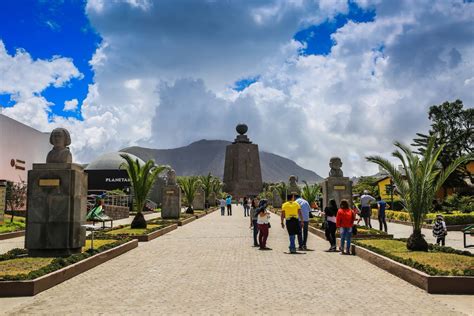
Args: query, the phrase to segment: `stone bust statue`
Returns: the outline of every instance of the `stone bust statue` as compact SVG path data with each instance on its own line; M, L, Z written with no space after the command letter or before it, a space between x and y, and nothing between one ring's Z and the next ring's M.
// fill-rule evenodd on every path
M68 147L71 143L70 133L64 128L56 128L51 132L49 141L53 145L53 149L49 152L46 159L46 163L72 163L72 156Z
M332 177L343 177L343 173L341 169L342 165L342 162L340 158L338 157L332 157L330 160L329 165L331 169L330 168L329 176Z
M167 185L176 185L176 173L174 169L170 169L167 174Z

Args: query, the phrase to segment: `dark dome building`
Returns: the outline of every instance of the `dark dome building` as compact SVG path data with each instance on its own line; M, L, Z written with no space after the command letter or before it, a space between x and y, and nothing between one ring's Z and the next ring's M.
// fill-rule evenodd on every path
M100 156L89 164L85 169L88 175L88 190L99 190L108 191L118 189L124 189L130 187L130 181L126 170L120 167L122 164L126 162L120 155L125 154L129 155L133 160L138 159L141 165L146 163L141 159L132 154L121 152L110 152L112 153L107 153Z

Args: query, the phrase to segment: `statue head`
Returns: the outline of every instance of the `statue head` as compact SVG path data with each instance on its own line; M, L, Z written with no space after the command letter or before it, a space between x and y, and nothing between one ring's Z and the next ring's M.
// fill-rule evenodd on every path
M60 149L65 148L71 144L71 138L69 132L64 128L56 128L51 132L49 142L53 145L55 149Z
M176 183L176 173L174 169L170 169L167 174L167 185L175 185Z
M296 185L297 179L297 177L293 175L292 174L289 178L290 187L292 185Z
M341 169L342 165L342 162L340 158L338 157L331 157L330 160L329 165L331 169L329 173L329 176L332 177L342 177L343 175L343 173Z

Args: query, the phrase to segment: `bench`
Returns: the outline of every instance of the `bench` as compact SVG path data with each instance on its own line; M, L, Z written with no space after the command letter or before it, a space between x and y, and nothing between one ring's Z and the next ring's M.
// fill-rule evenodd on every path
M105 224L106 222L110 222L110 227L108 228L113 228L113 219L108 217L106 218L97 218L89 219L89 221L93 223L93 226L95 226L95 223L102 223L102 228L106 228Z
M473 247L474 247L474 244L470 245L467 245L466 236L469 235L473 235L474 233L474 225L469 225L462 230L463 234L463 238L464 248Z
M106 228L105 224L106 222L110 222L110 228L114 227L113 226L113 219L108 216L104 214L104 210L103 205L99 204L94 206L86 216L86 220L92 222L94 227L96 222L102 223L102 228Z

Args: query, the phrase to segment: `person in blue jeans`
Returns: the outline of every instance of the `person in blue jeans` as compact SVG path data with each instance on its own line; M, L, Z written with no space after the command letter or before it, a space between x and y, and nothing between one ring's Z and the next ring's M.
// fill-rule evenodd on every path
M379 195L377 203L378 211L379 230L382 230L382 226L387 234L387 228L386 217L385 213L387 206L387 204Z
M299 231L297 237L298 235L298 243L299 247L298 250L307 250L308 229L309 219L309 215L311 211L311 209L310 205L306 200L301 197L300 197L296 199L296 202L300 205L302 218L299 218L301 228Z
M352 228L354 224L355 214L349 206L349 202L346 200L341 200L340 207L337 213L336 218L336 226L340 228L341 242L340 249L342 255L346 255L350 254L351 246ZM346 251L343 250L346 243Z
M253 237L254 247L259 247L258 238L257 240L259 230L257 221L258 219L257 208L259 207L259 203L257 199L258 198L254 198L251 203L250 214L250 227L253 228Z

